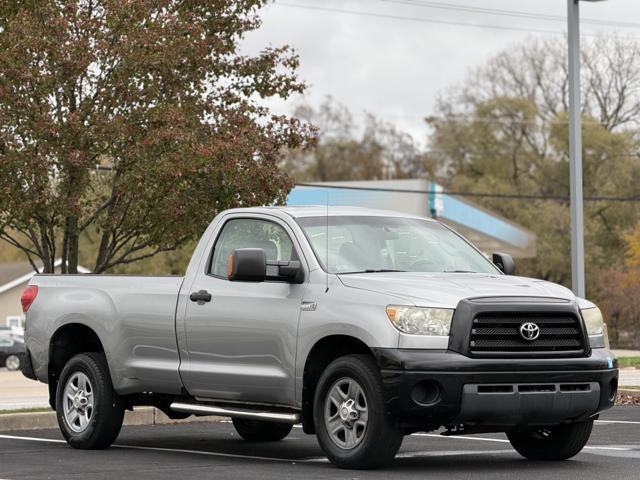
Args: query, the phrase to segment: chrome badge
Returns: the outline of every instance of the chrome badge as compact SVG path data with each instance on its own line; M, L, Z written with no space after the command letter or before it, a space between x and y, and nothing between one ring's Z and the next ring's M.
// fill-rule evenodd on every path
M317 302L313 301L303 301L300 307L302 312L303 311L315 311L317 307Z
M525 323L521 325L519 331L520 335L524 340L529 341L534 341L538 339L540 335L540 328L537 324L528 322L530 323Z

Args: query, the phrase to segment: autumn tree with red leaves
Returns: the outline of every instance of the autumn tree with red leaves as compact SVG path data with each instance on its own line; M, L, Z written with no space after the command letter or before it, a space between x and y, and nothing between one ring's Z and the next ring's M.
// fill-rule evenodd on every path
M268 0L15 0L0 2L0 238L22 250L35 268L41 262L46 272L53 272L56 257L63 258L62 273L76 273L81 244L94 254L90 266L98 273L173 249L200 234L216 213L225 208L283 201L293 184L276 166L286 148L305 148L315 139L311 128L291 118L272 116L258 99L275 96L286 97L304 90L304 84L297 79L298 56L288 47L270 47L251 57L238 51L242 36L260 26L259 10Z

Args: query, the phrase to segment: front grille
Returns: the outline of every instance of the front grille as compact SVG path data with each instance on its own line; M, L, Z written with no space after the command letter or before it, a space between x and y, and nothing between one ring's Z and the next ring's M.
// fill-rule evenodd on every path
M578 355L585 352L585 340L580 320L575 314L563 312L484 312L478 314L473 320L470 338L470 353L478 355L532 353L553 355L558 354L571 354ZM539 327L539 337L533 341L525 340L520 333L520 327L526 323L532 323Z

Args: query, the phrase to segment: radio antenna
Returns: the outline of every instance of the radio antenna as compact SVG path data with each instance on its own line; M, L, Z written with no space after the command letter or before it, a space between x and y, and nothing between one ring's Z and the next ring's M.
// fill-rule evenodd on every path
M328 187L326 190L326 236L325 240L326 244L326 276L325 274L326 280L326 287L325 294L329 291L329 251L329 194L330 190Z

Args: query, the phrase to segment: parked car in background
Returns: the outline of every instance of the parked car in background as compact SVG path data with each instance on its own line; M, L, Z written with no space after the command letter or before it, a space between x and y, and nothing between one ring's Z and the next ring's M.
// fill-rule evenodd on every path
M20 368L25 352L25 344L23 340L13 335L7 331L8 332L0 332L0 367L5 366L9 371L14 371Z

